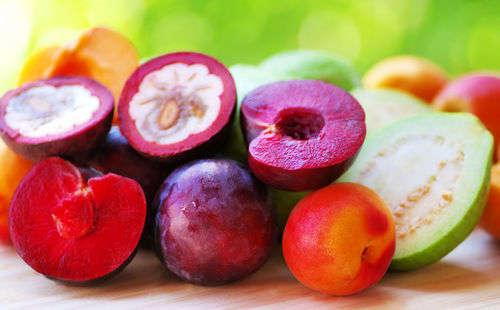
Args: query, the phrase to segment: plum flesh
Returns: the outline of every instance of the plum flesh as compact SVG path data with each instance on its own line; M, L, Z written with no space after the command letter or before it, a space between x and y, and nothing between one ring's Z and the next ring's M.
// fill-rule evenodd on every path
M212 159L192 162L176 169L165 181L157 195L155 202L158 208L155 238L158 253L165 266L176 275L186 281L203 285L219 285L238 280L252 273L262 265L270 255L274 243L276 231L276 216L264 186L253 177L250 172L234 161L222 159Z
M163 161L179 161L194 157L198 154L214 153L216 146L222 142L227 135L230 122L233 116L236 99L236 91L234 81L230 73L225 66L210 56L192 52L180 52L165 55L155 58L141 65L131 76L126 83L119 102L119 124L121 131L134 149L146 156Z
M365 116L363 110L359 104L347 91L325 82L308 80L294 80L268 84L254 90L244 98L241 109L242 125L246 141L249 146L249 164L252 171L260 180L279 189L293 191L303 191L316 189L329 184L347 170L354 160L366 136Z
M9 214L9 224L12 241L17 252L28 265L38 272L50 278L76 284L88 284L109 277L125 267L135 252L144 227L146 212L146 203L144 195L138 183L133 180L113 174L103 175L94 169L78 168L69 162L57 157L52 157L41 161L30 171L20 184L13 197Z
M18 154L30 160L35 161L52 156L60 156L80 158L89 153L103 140L111 127L114 105L113 96L109 90L97 82L89 78L72 76L72 77L61 76L25 84L21 87L7 92L0 100L0 135L7 145Z

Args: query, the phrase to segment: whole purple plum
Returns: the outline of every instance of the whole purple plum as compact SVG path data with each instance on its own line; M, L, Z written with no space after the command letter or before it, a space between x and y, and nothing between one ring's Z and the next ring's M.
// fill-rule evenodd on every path
M276 233L276 216L265 187L245 168L235 161L223 159L206 159L192 162L178 168L167 177L156 196L154 204L158 211L156 219L155 242L159 256L166 268L185 281L203 285L219 285L238 280L257 270L271 255Z

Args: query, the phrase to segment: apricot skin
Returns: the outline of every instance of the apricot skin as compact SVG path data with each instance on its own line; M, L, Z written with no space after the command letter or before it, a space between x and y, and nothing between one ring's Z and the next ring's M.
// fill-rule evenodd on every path
M306 286L325 293L338 296L353 294L371 286L380 280L387 270L394 254L395 246L395 230L393 217L385 202L373 191L361 185L353 183L337 183L323 188L310 194L300 201L293 210L286 225L283 237L283 253L289 268L296 278Z
M500 163L496 163L496 164L492 166L490 187L487 202L482 215L479 225L493 237L497 240L500 240L500 176Z
M89 77L96 80L108 88L113 94L116 104L126 81L130 75L137 67L140 59L137 51L131 42L120 34L107 28L97 27L85 31L72 42L61 47L55 46L48 47L37 52L28 58L20 74L19 85L37 80L41 78L48 78L60 75L72 76L73 75ZM114 122L117 123L117 112L115 108Z
M419 57L408 55L400 55L387 58L376 64L369 69L362 80L363 86L368 89L391 88L399 89L414 95L429 103L431 102L436 95L445 85L447 81L447 77L443 70L433 63L425 59Z
M8 213L10 201L18 185L34 164L18 155L12 151L5 145L3 141L0 141L0 163L2 167L0 170L0 243L10 243L8 224Z

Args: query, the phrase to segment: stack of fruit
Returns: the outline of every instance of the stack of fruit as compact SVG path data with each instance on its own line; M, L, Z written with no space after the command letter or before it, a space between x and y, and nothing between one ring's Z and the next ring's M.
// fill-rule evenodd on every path
M434 64L413 56L392 57L374 66L361 80L351 65L336 57L318 51L291 51L272 56L257 66L236 65L228 69L213 57L189 51L162 55L139 65L139 58L133 46L119 34L101 27L88 31L67 46L46 48L29 58L21 74L20 87L8 92L0 100L0 134L7 147L0 148L0 238L11 241L24 262L47 277L72 283L92 283L117 273L130 262L139 245L151 245L166 268L183 280L202 285L220 285L243 278L258 269L271 255L277 236L281 237L284 257L294 276L306 286L334 295L354 294L378 282L388 270L410 270L430 265L445 256L467 237L479 220L487 201L483 226L500 239L496 221L500 216L500 163L491 168L494 141L500 141L500 78L492 73L476 73L448 82L446 75Z

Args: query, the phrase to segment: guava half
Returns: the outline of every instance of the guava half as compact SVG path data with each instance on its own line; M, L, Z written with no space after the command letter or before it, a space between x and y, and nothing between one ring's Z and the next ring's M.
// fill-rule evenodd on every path
M493 137L474 115L463 113L436 113L415 116L399 121L380 130L367 139L357 159L351 168L340 178L338 182L355 182L366 186L377 192L388 204L394 216L396 228L396 251L391 266L392 270L410 270L423 267L438 261L462 242L472 231L479 219L486 201L490 177L493 147Z
M423 113L435 112L431 107L420 99L410 94L394 89L382 89L370 90L361 88L357 88L350 92L358 101L365 111L365 121L367 129L367 135L372 134L383 127L401 119Z

